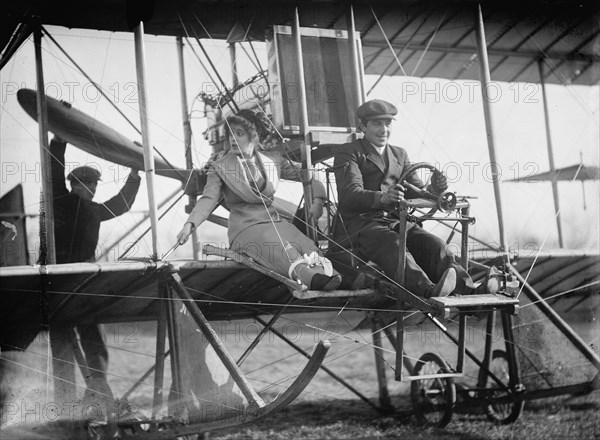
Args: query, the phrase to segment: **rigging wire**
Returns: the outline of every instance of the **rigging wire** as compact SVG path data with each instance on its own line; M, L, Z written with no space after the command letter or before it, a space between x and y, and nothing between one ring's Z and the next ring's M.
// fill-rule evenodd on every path
M600 281L597 281L590 283L567 290L550 296L544 297L540 300L533 301L520 307L521 310L527 307L543 301L545 302L551 299L557 298L576 291L583 290L596 285L600 284Z
M359 348L363 348L365 347L361 347ZM534 264L535 264L535 263L534 262ZM533 267L533 266L532 265L532 267ZM341 311L340 312L341 314ZM338 313L338 315L339 315L339 314ZM363 337L363 339L364 339L364 338Z
M266 118L271 124L279 136L282 140L284 139L282 135L274 124L270 119L266 113L266 112L258 102L258 106L263 113L266 117ZM381 272L380 274L391 282L397 287L404 291L409 293L409 294L413 295L412 292L408 291L404 286L402 286L398 283ZM196 17L196 19L200 24L209 37L212 39L212 38L206 29L202 24L200 20ZM384 36L385 36L385 33L384 33L380 23L375 15L375 13L371 7L374 16L377 21ZM305 224L310 227L310 226L307 221L299 219L300 220ZM353 255L352 252L341 247L345 251ZM227 89L224 90L229 97L230 95ZM332 239L328 237L327 239L332 242L336 244ZM211 65L217 74L216 70L213 64L211 62ZM355 256L355 257L359 259L359 261L363 261L361 259ZM287 156L287 152L284 151ZM289 213L293 215L295 214L293 213ZM366 264L366 261L362 263ZM280 240L281 242L281 236L280 238L279 236ZM181 18L180 16L180 20L181 22ZM388 40L388 44L390 44L389 42ZM289 157L288 155L288 159L289 161ZM386 39L387 41L387 36ZM271 220L272 222L272 217ZM282 245L283 247L283 242ZM289 254L288 257L289 259Z
M115 100L110 98L106 93L100 84L94 81L62 47L42 25L42 31L69 60L75 67L94 87L125 120L137 133L141 135L141 131L122 111L116 104ZM156 147L152 146L152 148L167 164L171 170L175 170L183 177L180 172ZM168 131L161 127L164 130L177 139L173 132ZM108 49L105 56L105 66L108 55ZM134 111L138 112L135 108L130 107ZM109 43L111 40L109 36ZM104 76L104 69L102 74Z
M533 267L533 266L532 265L532 267Z
M144 385L151 388L169 392L173 390L169 388L157 387L156 385L144 382L140 382L115 373L107 372L87 366L90 371L102 372L107 375L113 377L129 382L138 383L138 385ZM239 411L239 407L237 407L220 402L216 400L213 401L202 398L194 394L185 394L180 391L178 394L187 397L191 400L198 400L210 404L216 404L229 409L234 409ZM46 376L46 373L26 365L3 357L3 360L41 374ZM86 389L87 387L51 374L50 378L72 385L76 387ZM76 362L65 359L57 358L53 356L52 359L57 360L63 363L75 366L80 365ZM112 398L114 397L96 390L93 391L99 396ZM47 358L47 356L43 354L34 352L28 352L39 357Z
M440 19L436 27L428 41L423 51L411 73L410 76L414 76L424 57L427 53L431 44L438 32L445 18L445 14L441 14ZM388 47L393 51L391 44L390 42ZM384 33L384 37L387 41L387 38ZM406 77L406 73L405 74Z
M374 18L389 48L404 76L407 76L406 72L403 67L394 50L376 14L372 7L370 6L371 11Z
M91 79L91 78L56 41L42 26L44 33L61 51L71 62L81 74L85 76L90 82L101 94L124 118L138 133L141 133L139 129L128 119L116 105L116 103L108 97L100 85ZM181 171L173 166L168 160L155 146L152 147L167 164L172 169L177 171L180 176L182 176ZM190 172L187 179L186 187L190 179L192 173ZM104 159L107 160L102 151L98 150L102 155ZM55 59L59 59L56 56L47 50ZM119 222L124 226L123 221L119 218ZM148 243L144 240L145 245L149 249ZM114 213L110 212L114 215Z
M289 258L290 258L286 248L276 228L270 213L267 208L265 202L264 202L262 194L260 196L264 206L274 227L280 241L285 250L289 260ZM282 135L277 128L270 119L263 108L259 105L261 104L259 102L258 105L261 111L262 111L266 118L271 124L276 131L282 141L284 139ZM398 283L397 283L390 278L388 278L391 282L395 284L402 289L408 292L408 290L406 289ZM200 21L196 18L199 22L205 31L209 36L211 38L210 36ZM230 93L226 88L225 90L226 94L230 97L231 97ZM309 223L304 220L300 220L305 224L310 227ZM288 158L288 161L290 161L287 151L284 150L284 152ZM301 181L303 180L301 176L299 171L298 170L298 174ZM211 66L213 67L213 70L216 70L213 64L211 62ZM289 213L293 215L296 213ZM278 205L275 201L274 204ZM231 127L229 127L229 128L231 132ZM346 251L350 253L352 252L350 251ZM220 103L216 103L219 105L220 106ZM280 206L280 208L281 208L286 209ZM215 71L215 73L217 73L218 74L219 73ZM256 184L256 180L254 183ZM254 177L253 180L255 180ZM383 276L385 276L384 273ZM222 106L221 108L222 111ZM250 174L252 173L247 173Z
M526 283L534 268L540 254L545 245L545 244L549 237L551 233L550 227L548 227L547 233L537 251L533 261L526 276L525 275L524 279ZM516 297L518 299L522 292L525 287L525 283L523 283ZM554 219L558 218L562 208L559 208L554 215ZM577 173L576 173L571 181L572 182L576 181ZM555 182L558 177L556 174L553 178ZM548 194L548 188L545 193ZM538 205L540 202L538 200Z
M285 243L278 230L266 201L270 199L266 196L264 196L258 184L257 179L258 177L253 174L247 161L250 157L246 157L240 146L239 146L236 140L233 144L238 150L242 159L237 162L242 165L242 169L245 165L245 171L248 177L250 177L254 186L249 185L253 193L260 199L278 238L283 249L288 259L288 262L292 264L293 260L288 251L288 247L293 247L286 239L286 243ZM226 118L225 122L232 137L233 137L233 130ZM263 165L256 154L257 168L263 168ZM268 180L268 174L267 172L263 179ZM258 144L254 148L258 148ZM227 172L227 169L222 171ZM300 254L299 250L297 254ZM256 151L257 155L258 151Z
M113 218L116 218L119 223L123 226L126 226L122 219L115 215L110 209L111 208L106 207L106 208L113 216ZM24 129L26 128L21 124L17 118L10 114L10 112L6 111L7 114L12 118ZM58 161L56 157L52 153L48 147L46 150L53 159ZM37 137L35 137L30 133L26 130L25 130L33 139L37 140ZM62 167L66 167L66 163L61 163ZM40 203L38 201L38 203L30 205L31 206L36 206ZM147 242L144 242L148 248L149 249ZM132 216L134 214L128 213ZM76 176L74 176L74 177L78 180ZM84 183L80 181L80 183L82 183L83 184ZM87 189L87 187L83 186ZM4 108L3 105L2 108ZM59 199L58 196L57 199Z

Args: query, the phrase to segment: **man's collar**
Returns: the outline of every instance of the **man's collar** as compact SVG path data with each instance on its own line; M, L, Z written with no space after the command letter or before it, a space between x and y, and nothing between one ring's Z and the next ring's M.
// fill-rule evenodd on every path
M378 147L371 142L369 141L365 138L363 138L366 144L367 144L377 153L381 155L383 155L384 154L386 150L387 144L383 147Z

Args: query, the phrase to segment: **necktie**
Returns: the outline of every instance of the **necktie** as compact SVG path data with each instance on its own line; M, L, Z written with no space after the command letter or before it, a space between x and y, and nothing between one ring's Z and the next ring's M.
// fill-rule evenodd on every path
M242 159L241 161L243 168L243 170L252 189L258 191L261 189L264 183L264 178L256 162L255 156L247 159Z

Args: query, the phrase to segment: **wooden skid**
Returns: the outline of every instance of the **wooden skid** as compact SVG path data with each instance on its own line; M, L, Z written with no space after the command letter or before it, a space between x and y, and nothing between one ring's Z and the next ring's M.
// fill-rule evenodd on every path
M320 342L304 368L289 387L270 403L266 404L256 392L224 346L187 290L175 268L171 267L168 282L176 294L184 303L189 313L245 397L248 403L245 407L232 412L220 419L200 422L196 419L191 419L186 423L172 418L160 420L139 420L118 422L120 438L135 438L168 439L211 431L211 430L237 426L250 422L285 408L305 389L321 366L330 345L328 341Z
M319 369L330 347L329 341L321 341L318 345L306 366L291 385L273 401L259 408L254 408L223 419L209 422L185 424L169 420L123 422L119 423L120 439L171 439L182 436L208 432L213 430L237 426L255 421L277 411L281 411L293 401L306 387Z

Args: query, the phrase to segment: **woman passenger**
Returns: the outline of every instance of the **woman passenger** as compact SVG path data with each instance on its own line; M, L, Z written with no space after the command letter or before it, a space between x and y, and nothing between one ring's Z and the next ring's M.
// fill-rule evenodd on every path
M226 124L230 134L230 150L220 153L210 166L204 191L177 237L179 245L185 243L193 230L206 220L222 199L230 211L228 226L228 237L231 249L248 256L267 268L304 284L311 290L334 290L340 285L341 277L333 268L330 261L322 255L321 251L311 240L285 219L281 218L273 205L280 178L301 182L301 165L282 157L281 152L263 150L260 141L265 138L269 131L261 116L250 110L245 109L227 119ZM325 188L321 182L312 180L313 203L309 214L315 221L323 214L323 204L326 199Z

